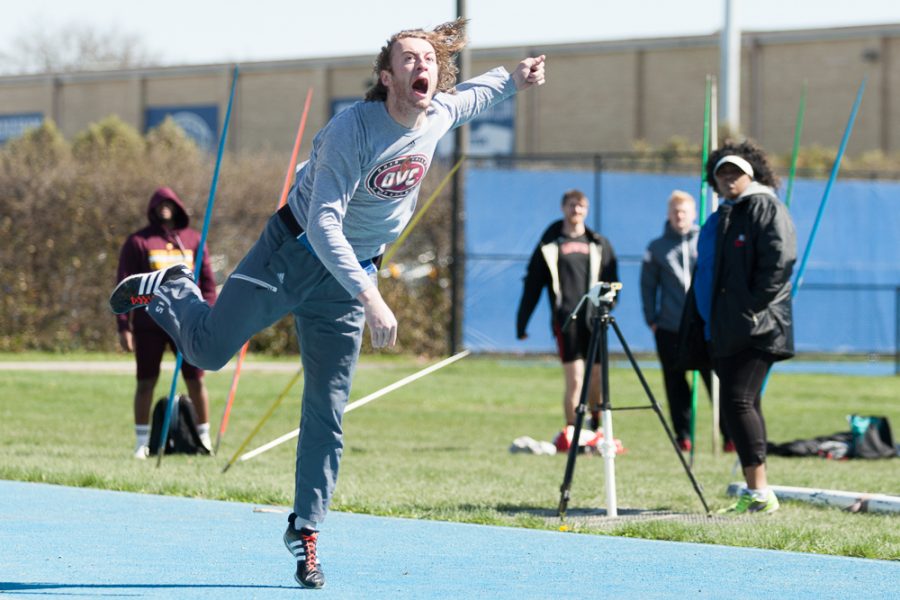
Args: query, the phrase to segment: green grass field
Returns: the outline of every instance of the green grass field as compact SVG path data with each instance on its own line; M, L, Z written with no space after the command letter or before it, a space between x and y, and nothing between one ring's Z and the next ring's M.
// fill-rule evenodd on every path
M370 514L552 529L560 525L535 514L535 510L556 510L566 457L510 454L511 440L524 435L550 441L561 425L561 370L553 360L470 357L379 399L345 416L345 454L333 509ZM217 457L168 456L159 470L155 461L132 460L132 373L74 372L0 371L0 478L288 506L292 503L295 445L291 441L221 474L222 468L292 376L291 372L244 372L228 430ZM900 559L900 523L897 516L849 513L797 503L783 503L781 511L769 516L728 520L642 521L595 529L582 524L576 532L719 544L896 560ZM847 430L845 418L849 413L884 414L899 424L898 379L824 375L776 374L770 381L764 404L771 441L781 442ZM651 410L615 412L615 433L628 450L616 461L618 507L702 514L701 506L655 414ZM769 476L772 484L900 494L900 461L842 461L770 457ZM710 408L704 400L698 420L699 444L694 469L712 509L727 505L726 486L740 477L731 473L735 455L713 456L710 440ZM428 364L414 359L362 357L351 401L400 379ZM602 459L586 457L578 459L569 510L605 507ZM297 427L300 403L298 385L249 446L250 450ZM631 369L611 369L611 395L614 407L649 403ZM213 429L217 428L233 373L230 367L207 376L212 398ZM0 356L0 361L92 359L88 357ZM645 373L661 403L663 399L659 371ZM166 393L172 375L164 370L156 396Z

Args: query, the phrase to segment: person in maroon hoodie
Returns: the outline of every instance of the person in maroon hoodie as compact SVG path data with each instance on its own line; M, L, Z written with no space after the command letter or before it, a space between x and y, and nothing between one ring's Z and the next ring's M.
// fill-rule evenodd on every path
M156 270L184 262L192 271L201 239L200 233L189 227L189 216L182 202L175 192L167 187L160 187L152 195L147 210L149 225L129 235L120 252L117 274L117 282L133 274ZM160 372L160 365L166 345L176 352L175 343L143 310L116 316L120 343L123 350L134 353L137 367L137 384L134 399L134 415L136 439L134 458L145 459L149 453L150 414L154 391ZM208 393L203 381L203 371L185 361L182 366L182 374L197 412L200 434L204 444L210 449ZM216 297L216 288L208 251L204 247L198 284L205 300L212 305Z

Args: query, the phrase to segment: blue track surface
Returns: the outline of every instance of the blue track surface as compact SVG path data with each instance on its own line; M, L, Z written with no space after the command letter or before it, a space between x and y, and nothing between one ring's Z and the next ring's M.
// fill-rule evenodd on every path
M296 598L298 593L337 598L568 598L585 597L638 598L898 598L899 563L728 547L376 517L331 512L321 535L319 553L329 581L324 591L299 590L293 581L293 560L280 541L287 520L285 513L254 512L254 505L0 481L0 596L93 596L156 598Z

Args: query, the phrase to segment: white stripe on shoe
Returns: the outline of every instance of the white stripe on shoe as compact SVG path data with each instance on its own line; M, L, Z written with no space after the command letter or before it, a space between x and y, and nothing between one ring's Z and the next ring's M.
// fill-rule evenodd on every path
M143 295L152 293L154 279L158 277L160 272L155 271L150 273L146 274L141 277L138 293L139 295Z
M159 286L163 278L165 273L164 269L154 272L151 276L151 280L148 285L149 285L149 289L147 291L148 294L155 293Z
M302 539L288 544L288 548L291 553L299 560L300 559L305 558L305 550Z

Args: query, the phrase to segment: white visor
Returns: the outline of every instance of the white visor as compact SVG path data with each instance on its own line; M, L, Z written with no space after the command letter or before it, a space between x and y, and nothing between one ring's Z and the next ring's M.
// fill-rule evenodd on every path
M735 155L726 155L717 162L714 168L714 173L718 171L721 166L727 163L735 165L752 179L754 176L754 172L750 163L742 157Z

